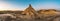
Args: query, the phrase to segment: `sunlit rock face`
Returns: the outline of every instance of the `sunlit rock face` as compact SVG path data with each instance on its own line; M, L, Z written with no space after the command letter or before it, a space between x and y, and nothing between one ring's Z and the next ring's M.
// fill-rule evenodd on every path
M56 14L56 10L54 9L48 9L50 14Z
M39 10L38 13L40 14L51 15L55 15L56 14L56 10L52 9L44 10L46 9L42 10Z
M22 12L22 16L20 17L30 19L35 18L34 16L36 16L34 15L38 13L32 8L31 4L30 3L29 7ZM23 16L24 14L24 17Z
M57 14L55 12L57 11L53 9L44 10L46 9L43 10L39 10L38 13L43 14Z
M22 13L27 14L29 13L32 14L36 12L33 8L32 9L31 3L28 8L24 10L25 11Z
M37 12L40 14L44 14L45 10L46 9L42 9Z
M37 12L39 13L38 16L39 17L43 19L48 21L56 17L54 16L57 16L56 11L56 10L54 9L42 9ZM52 17L52 18L51 19L51 17Z

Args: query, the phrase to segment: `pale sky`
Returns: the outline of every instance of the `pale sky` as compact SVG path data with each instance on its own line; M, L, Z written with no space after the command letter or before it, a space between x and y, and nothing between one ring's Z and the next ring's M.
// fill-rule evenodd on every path
M59 1L57 0L1 0L3 1L0 0L0 10L25 10L29 5L30 3L35 10L46 9L60 9L60 0Z

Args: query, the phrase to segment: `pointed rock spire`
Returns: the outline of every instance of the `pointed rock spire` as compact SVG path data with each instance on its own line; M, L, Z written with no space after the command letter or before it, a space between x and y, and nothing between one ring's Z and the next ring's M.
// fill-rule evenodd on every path
M26 10L25 8L25 11L33 11L31 10L35 11L32 7L30 3L29 6Z
M28 8L30 8L31 10L32 7L30 3Z
M30 3L29 6L27 9L33 9Z
M24 15L25 15L26 18L30 19L35 18L35 17L37 13L32 7L30 3L29 6L29 7L25 9L22 13Z
M30 3L29 6L29 7L24 10L24 14L28 14L26 13L30 14L34 14L32 13L36 12L32 7Z

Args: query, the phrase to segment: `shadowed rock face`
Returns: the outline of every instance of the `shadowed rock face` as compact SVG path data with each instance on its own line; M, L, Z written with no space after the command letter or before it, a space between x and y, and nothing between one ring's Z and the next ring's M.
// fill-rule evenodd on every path
M41 10L39 11L40 13L37 12L33 9L31 5L29 5L29 7L26 9L21 14L0 14L0 21L59 21L60 15L59 14L55 14L56 11L55 10ZM52 14L54 14L53 16ZM51 14L51 13L53 13ZM52 12L51 12L52 11ZM18 13L18 12L17 12Z
M44 10L46 9L42 10L39 10L38 13L43 14L56 14L56 10L52 9Z
M22 15L19 16L22 18L31 19L35 18L35 14L38 14L36 12L32 7L30 3L29 7L22 12Z
M17 15L17 18L16 21L54 21L55 17L57 17L57 15L55 14L56 11L55 10L43 10L42 12L44 12L43 14L38 13L32 7L30 4L29 7L23 11L22 14L16 14ZM53 13L51 14L51 13ZM52 11L52 12L51 12Z
M16 17L10 14L0 14L0 17L1 21L10 21L15 19Z
M52 16L44 17L44 15L42 15L42 18L35 16L38 18L35 18L29 17L33 19L29 19L23 18L26 16L24 15L19 15L24 17L20 18L21 17L17 18L20 20L17 21L59 21L60 17L60 15ZM28 16L27 18L29 18Z
M0 14L0 17L6 17L10 16L12 18L17 18L11 14Z
M53 20L54 21L60 21L60 17L58 17Z
M9 16L5 18L5 21L11 21L13 19Z
M60 14L57 14L55 18L54 17L53 21L60 21Z

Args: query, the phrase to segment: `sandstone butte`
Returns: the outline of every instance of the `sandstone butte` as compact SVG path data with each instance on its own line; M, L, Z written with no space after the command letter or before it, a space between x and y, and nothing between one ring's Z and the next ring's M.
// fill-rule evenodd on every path
M56 10L52 9L47 9L49 10L41 9L43 10L35 11L32 7L30 3L29 6L29 7L25 9L22 13L22 15L26 15L24 17L22 16L20 17L27 18L31 18L29 19L34 18L36 17L34 16L43 16L43 14L46 15L52 15L52 16L56 15Z

